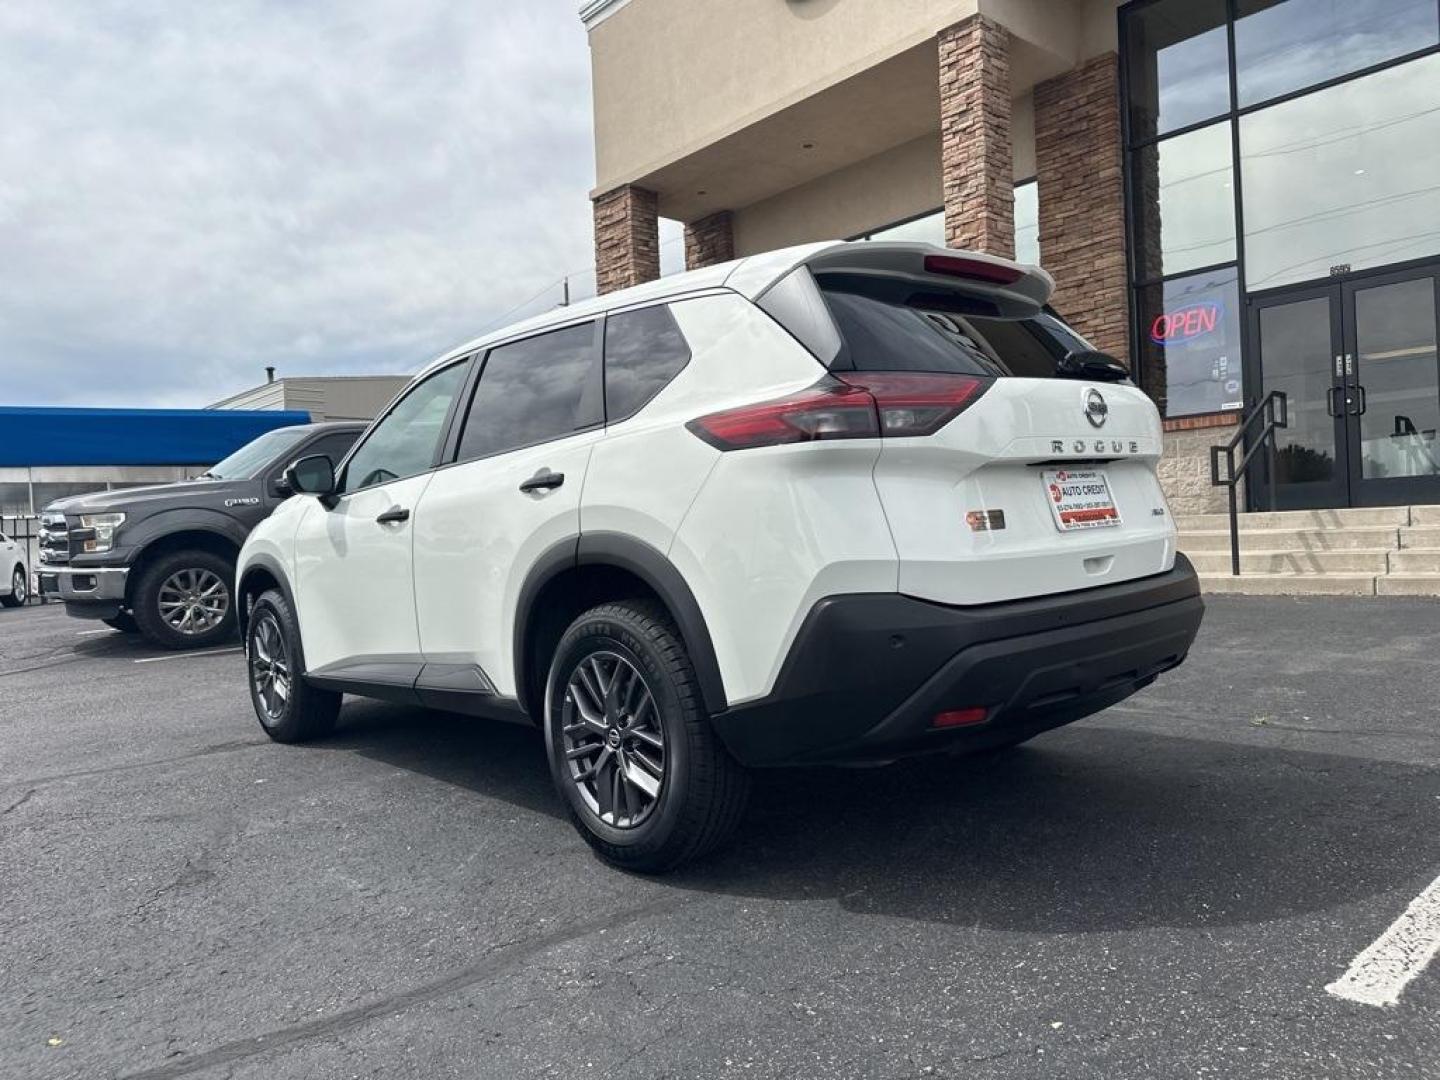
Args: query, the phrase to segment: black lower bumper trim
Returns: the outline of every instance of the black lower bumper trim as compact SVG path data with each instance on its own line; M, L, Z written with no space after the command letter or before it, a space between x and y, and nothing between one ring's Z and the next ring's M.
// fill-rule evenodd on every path
M935 751L982 748L1008 743L1078 719L1123 700L1184 660L1204 614L1193 569L1181 555L1172 571L1146 579L1039 599L970 607L951 607L897 594L857 594L819 600L802 625L771 695L715 716L715 726L732 754L750 765L871 760ZM932 727L938 712L984 708L984 722L940 731Z

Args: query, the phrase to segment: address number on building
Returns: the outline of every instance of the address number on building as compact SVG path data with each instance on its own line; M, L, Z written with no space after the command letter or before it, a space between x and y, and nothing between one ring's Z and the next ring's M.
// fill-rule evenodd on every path
M1046 498L1057 526L1061 531L1067 531L1118 526L1121 521L1113 500L1106 475L1102 470L1045 470L1042 475Z

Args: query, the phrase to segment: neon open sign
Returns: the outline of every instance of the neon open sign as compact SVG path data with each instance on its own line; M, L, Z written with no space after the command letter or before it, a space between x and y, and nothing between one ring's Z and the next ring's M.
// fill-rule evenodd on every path
M1168 312L1161 313L1152 323L1150 336L1157 345L1188 341L1212 332L1216 329L1223 311L1222 305L1216 301L1206 301Z

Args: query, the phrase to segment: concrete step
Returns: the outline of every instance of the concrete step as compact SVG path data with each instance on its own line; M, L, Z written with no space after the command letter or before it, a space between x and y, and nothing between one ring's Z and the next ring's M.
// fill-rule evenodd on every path
M1388 553L1388 571L1393 574L1440 574L1440 549L1425 549L1409 548Z
M1412 509L1440 510L1440 507L1415 508L1402 507L1356 508L1243 513L1237 517L1242 534L1254 530L1291 529L1327 529L1339 527L1368 527L1419 524L1412 519ZM1226 512L1176 516L1176 526L1182 531L1229 531L1229 518ZM1433 524L1440 525L1440 514L1436 514Z
M1249 550L1243 537L1240 551L1242 573L1282 573L1305 574L1353 573L1385 574L1390 568L1386 554L1393 554L1383 549L1327 551L1286 550L1270 551ZM1230 555L1228 547L1224 550L1199 550L1186 553L1198 573L1230 573Z
M1198 575L1202 592L1214 594L1279 595L1327 595L1372 596L1376 593L1377 576L1366 574L1243 574L1237 577L1226 574L1205 573Z
M1347 527L1332 528L1257 530L1241 534L1241 550L1280 551L1320 551L1387 550L1397 547L1397 533L1421 533L1427 531L1406 527ZM1229 531L1204 531L1184 530L1179 535L1179 549L1186 553L1208 551L1229 551ZM1434 535L1434 542L1416 543L1408 546L1440 547L1440 528L1427 530Z
M1440 505L1418 505L1410 508L1411 512L1411 519L1410 524L1417 526L1433 525L1440 526Z
M1392 573L1376 578L1376 590L1379 595L1392 596L1419 596L1440 597L1440 573Z
M1401 548L1410 549L1440 549L1440 526L1414 526L1399 528L1399 544Z

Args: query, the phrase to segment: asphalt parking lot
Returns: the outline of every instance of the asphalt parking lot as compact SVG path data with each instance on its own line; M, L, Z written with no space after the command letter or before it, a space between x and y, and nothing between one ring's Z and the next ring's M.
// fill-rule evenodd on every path
M352 700L333 739L300 749L269 744L249 712L239 652L167 655L45 607L0 614L0 1076L25 1078L674 1077L1440 1077L1440 960L1415 977L1392 1008L1346 1001L1325 991L1440 873L1440 605L1424 601L1215 598L1189 664L1124 705L998 758L765 774L736 846L720 858L663 880L626 876L597 863L560 813L536 734L511 726Z

